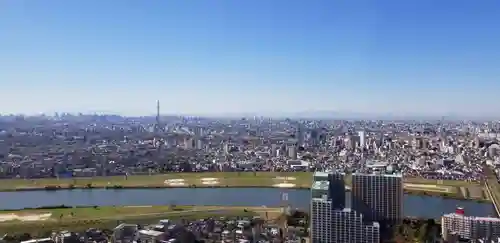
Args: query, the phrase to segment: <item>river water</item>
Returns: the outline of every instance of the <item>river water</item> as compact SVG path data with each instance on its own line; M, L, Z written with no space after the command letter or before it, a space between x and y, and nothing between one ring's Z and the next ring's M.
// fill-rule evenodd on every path
M45 191L32 191L0 192L0 209L17 209L59 205L63 204L69 206L113 206L165 205L169 204L186 205L256 206L278 207L283 205L281 193L286 192L288 196L288 204L295 208L309 209L310 190L298 189L257 188L164 188L162 189L127 189L115 190L97 189ZM490 216L495 215L493 205L489 203L479 203L475 201L464 201L427 196L405 195L404 200L404 212L405 216L429 218L438 218L443 214L453 212L457 206L465 208L466 214L476 216Z

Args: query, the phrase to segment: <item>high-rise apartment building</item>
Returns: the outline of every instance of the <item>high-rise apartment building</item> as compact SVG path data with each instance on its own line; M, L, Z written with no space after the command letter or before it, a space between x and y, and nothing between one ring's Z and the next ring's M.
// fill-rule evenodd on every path
M463 239L472 240L485 240L488 242L492 242L500 237L500 218L465 216L463 208L457 208L456 213L447 214L443 215L441 219L442 234L444 239L448 239L450 235L451 236L456 235Z
M366 224L361 214L349 208L345 208L345 194L344 175L339 173L331 173L315 172L311 191L311 237L312 243L378 243L380 240L380 227L377 222Z
M303 124L299 123L298 122L296 130L295 137L297 140L297 145L299 146L303 146L304 142L304 131Z
M399 223L403 217L403 179L401 174L360 174L354 173L352 176L352 205L353 209L360 213L370 221L385 222L383 223L395 224Z
M354 150L359 147L360 141L360 137L356 135L350 135L349 138L347 146L350 150Z
M366 224L362 215L349 208L339 209L332 208L332 203L326 199L312 199L312 216L311 227L312 225L311 237L312 243L376 243L380 242L380 227L377 222L373 222L370 224Z
M332 201L334 208L344 208L346 199L344 177L344 173L335 173L315 172L313 176L313 185L311 190L312 198L323 198L325 197Z
M360 131L358 132L359 142L359 146L362 150L366 145L365 137L365 131Z
M287 146L288 154L289 157L294 160L297 159L298 155L297 154L297 146L294 144L292 145Z

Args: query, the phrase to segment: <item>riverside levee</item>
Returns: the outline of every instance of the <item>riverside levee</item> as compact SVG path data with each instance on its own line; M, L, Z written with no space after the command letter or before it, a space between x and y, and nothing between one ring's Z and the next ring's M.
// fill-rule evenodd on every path
M74 206L114 206L165 205L173 204L183 205L243 206L257 206L278 207L283 206L282 193L287 192L288 204L295 208L309 209L310 191L305 189L275 188L171 188L149 189L83 189L48 191L43 190L31 191L0 192L0 209L17 209L59 205ZM428 218L438 218L444 213L453 212L457 206L465 207L467 214L477 216L490 216L496 214L493 206L490 202L482 203L471 200L459 200L428 196L419 196L406 194L404 198L404 216Z

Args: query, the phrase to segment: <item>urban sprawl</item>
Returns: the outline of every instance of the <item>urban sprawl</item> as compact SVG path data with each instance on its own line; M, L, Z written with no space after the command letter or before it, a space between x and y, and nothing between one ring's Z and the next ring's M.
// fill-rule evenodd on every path
M262 242L365 243L386 242L387 231L393 230L406 222L403 213L405 191L436 195L456 193L460 199L491 200L497 211L487 218L468 214L467 208L460 207L444 212L440 222L435 222L435 231L430 230L425 242L500 242L500 220L497 216L500 191L497 178L500 166L500 121L451 121L446 119L402 121L390 120L290 119L275 119L260 117L232 118L211 118L162 116L158 113L156 117L125 117L109 115L61 114L33 116L10 115L0 117L0 184L26 184L39 185L41 180L70 181L80 178L105 178L114 176L130 181L139 176L168 176L180 173L204 174L229 173L274 173L309 173L308 186L300 185L299 178L289 176L269 186L282 187L307 187L311 189L311 204L306 216L297 227L268 220L258 216L211 216L190 220L165 217L160 223L147 225L118 222L110 229L88 229L84 232L61 231L60 227L54 228L53 235L42 238L30 237L12 239L12 232L7 232L0 242L205 242ZM187 177L180 178L174 177L164 182L164 187L192 186ZM219 178L195 177L208 186L217 186ZM5 213L0 212L0 234L4 224L14 224L2 219ZM408 235L402 242L418 242ZM283 214L291 215L290 209L284 210ZM107 235L101 230L111 230Z

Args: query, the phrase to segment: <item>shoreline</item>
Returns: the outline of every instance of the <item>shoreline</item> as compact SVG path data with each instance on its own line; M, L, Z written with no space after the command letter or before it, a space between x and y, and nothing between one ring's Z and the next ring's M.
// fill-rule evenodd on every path
M190 189L223 188L267 188L287 190L310 190L310 188L302 186L286 187L269 186L235 185L230 186L228 185L197 185L175 186L122 186L116 185L114 186L97 186L87 187L83 186L65 187L56 186L46 187L19 188L5 189L1 189L0 192L16 192L43 191L48 191L81 190L91 190L95 189L100 190L129 190L136 189L140 190L153 189L176 189L181 188ZM440 197L446 199L451 199L465 201L475 201L479 203L491 203L491 200L485 199L479 199L465 198L454 193L446 193L429 191L415 190L404 190L404 194L418 196Z
M190 188L194 189L199 188L201 189L206 188L262 188L287 189L292 189L309 190L310 187L299 186L289 187L266 186L256 185L255 186L249 185L231 185L233 186L225 185L196 185L174 186L121 186L117 185L115 186L103 186L81 187L76 186L74 187L44 187L20 188L4 189L0 189L0 192L7 192L30 191L49 191L72 190L88 190L97 189L116 190L139 189L169 189L184 188L188 189Z

